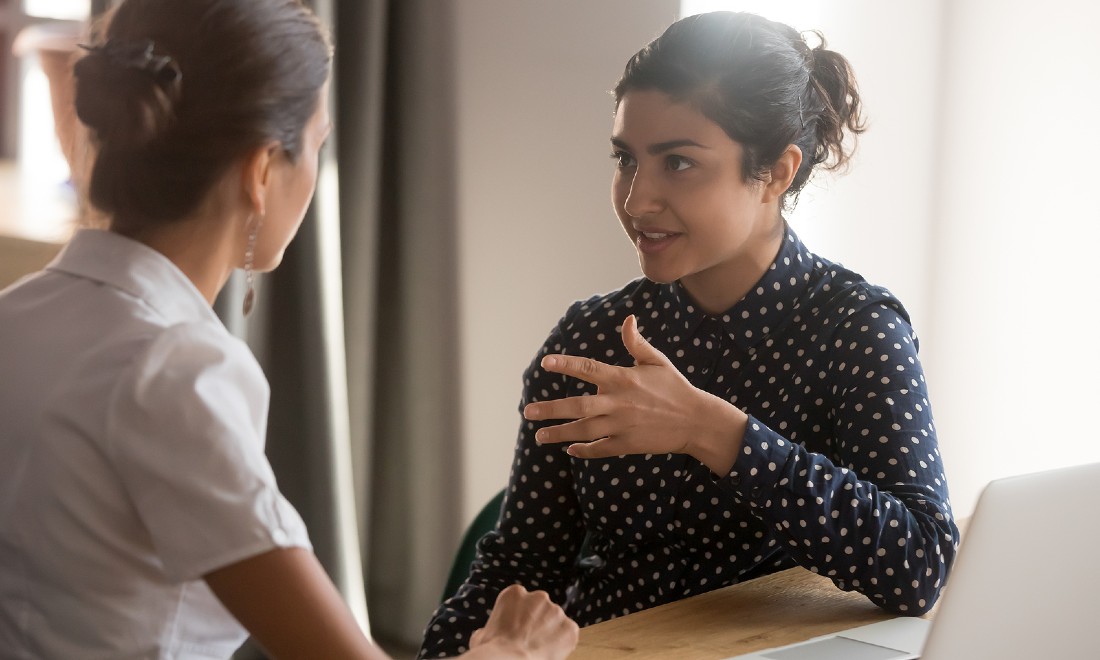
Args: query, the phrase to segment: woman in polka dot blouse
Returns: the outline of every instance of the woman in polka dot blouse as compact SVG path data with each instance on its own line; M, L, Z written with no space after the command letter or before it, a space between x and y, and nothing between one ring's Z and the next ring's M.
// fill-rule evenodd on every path
M848 162L844 133L863 131L858 93L847 61L822 43L812 49L794 29L749 14L722 12L683 18L630 60L615 90L613 206L638 255L645 278L570 306L524 375L521 429L498 528L481 539L470 577L429 622L421 657L438 657L463 651L472 632L483 625L497 593L512 582L545 590L583 626L797 565L830 577L840 589L858 591L886 610L916 616L933 607L956 551L957 535L915 336L905 309L888 291L809 251L787 225L781 211L791 207L816 166L835 168Z

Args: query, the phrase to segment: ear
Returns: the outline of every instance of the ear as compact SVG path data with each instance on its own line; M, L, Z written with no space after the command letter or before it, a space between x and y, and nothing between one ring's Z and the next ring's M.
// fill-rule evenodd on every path
M261 217L265 214L268 191L272 181L273 168L278 146L275 142L255 149L245 158L241 174L242 193L251 207L253 212Z
M781 198L791 184L800 167L803 157L800 148L791 143L779 157L771 169L769 178L766 184L763 198L763 202L773 202Z

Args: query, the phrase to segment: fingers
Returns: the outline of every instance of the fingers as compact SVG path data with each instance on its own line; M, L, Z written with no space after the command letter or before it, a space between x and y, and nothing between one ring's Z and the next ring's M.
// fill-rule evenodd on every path
M524 410L524 417L531 421L557 419L578 419L606 414L607 400L599 396L606 392L636 385L636 376L633 369L606 364L591 358L558 354L551 354L543 357L540 364L547 371L577 378L596 385L599 391L596 397L567 397L563 399L528 404ZM622 330L624 344L638 364L669 364L666 357L659 351L651 346L638 332L636 316L629 315L623 325Z
M557 659L566 657L577 643L579 632L577 624L567 617L562 609L552 601L545 591L528 591L520 585L511 585L499 594L488 622L477 639L478 645L488 642L496 633L497 638L506 644L511 644L523 650L522 657ZM513 653L505 657L516 657L521 654Z
M516 613L528 611L545 606L556 607L550 599L548 594L543 591L530 592L520 584L512 584L499 592L492 611L496 611Z
M579 419L598 416L606 413L605 407L606 400L599 395L593 396L576 396L548 401L529 403L524 409L524 417L530 421L566 419Z
M636 367L619 367L588 358L556 354L544 356L541 363L547 371L580 378L598 386L598 393L594 396L576 396L531 403L524 408L523 415L528 421L575 420L565 423L541 428L536 431L535 440L538 444L553 443L589 443L569 450L569 454L583 458L600 458L638 452L623 445L622 435L632 435L638 423L638 414L646 409L644 402L652 402L656 399L651 391L666 392L670 372L682 380L682 377L665 355L651 345L639 332L636 316L630 315L624 321L621 334L624 345L636 361Z
M513 584L501 591L498 595L493 611L508 612L522 619L528 619L539 621L559 616L568 620L561 608L551 600L548 593L541 590L529 591L521 585Z
M543 357L540 364L547 371L574 377L599 386L616 384L626 369L600 362L592 358L559 354L550 354ZM636 317L632 314L627 317L623 324L621 333L623 342L629 353L634 357L637 364L671 365L666 356L648 342L639 332Z
M558 354L545 355L541 362L542 367L548 371L574 377L598 385L608 382L615 372L621 368L605 364L591 358Z
M525 594L531 593L523 586L517 583L518 584L512 584L503 589L498 595L497 599L498 603L502 598L521 598Z
M666 356L648 342L639 332L636 318L632 313L624 322L622 328L622 338L624 345L630 354L635 358L636 364L663 365L669 364Z
M524 417L529 421L574 419L570 422L539 428L535 434L535 440L537 444L567 442L590 441L604 437L614 432L616 427L613 421L618 406L616 397L610 395L576 396L564 399L528 404L523 410Z
M601 416L583 419L559 425L541 428L536 431L535 437L536 443L540 445L567 442L586 442L606 437L614 432L614 426L610 418Z
M616 457L636 453L627 446L621 438L605 437L591 442L577 442L568 446L565 451L572 457L583 459L594 459Z

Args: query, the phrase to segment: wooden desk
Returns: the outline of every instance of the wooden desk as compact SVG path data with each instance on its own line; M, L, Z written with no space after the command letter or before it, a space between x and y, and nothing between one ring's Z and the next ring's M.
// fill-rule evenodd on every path
M569 660L662 659L691 660L712 660L793 643L852 627L881 621L895 616L874 605L860 593L839 591L829 579L800 568L792 568L778 573L632 614L584 628L580 632L580 643Z

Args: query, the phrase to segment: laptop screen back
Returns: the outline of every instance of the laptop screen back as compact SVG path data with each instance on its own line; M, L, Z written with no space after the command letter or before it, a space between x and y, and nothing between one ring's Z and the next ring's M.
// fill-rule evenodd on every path
M995 480L984 489L961 543L961 547L921 657L925 660L996 658L1075 658L1100 657L1096 633L1100 617L1100 489L1100 463Z

